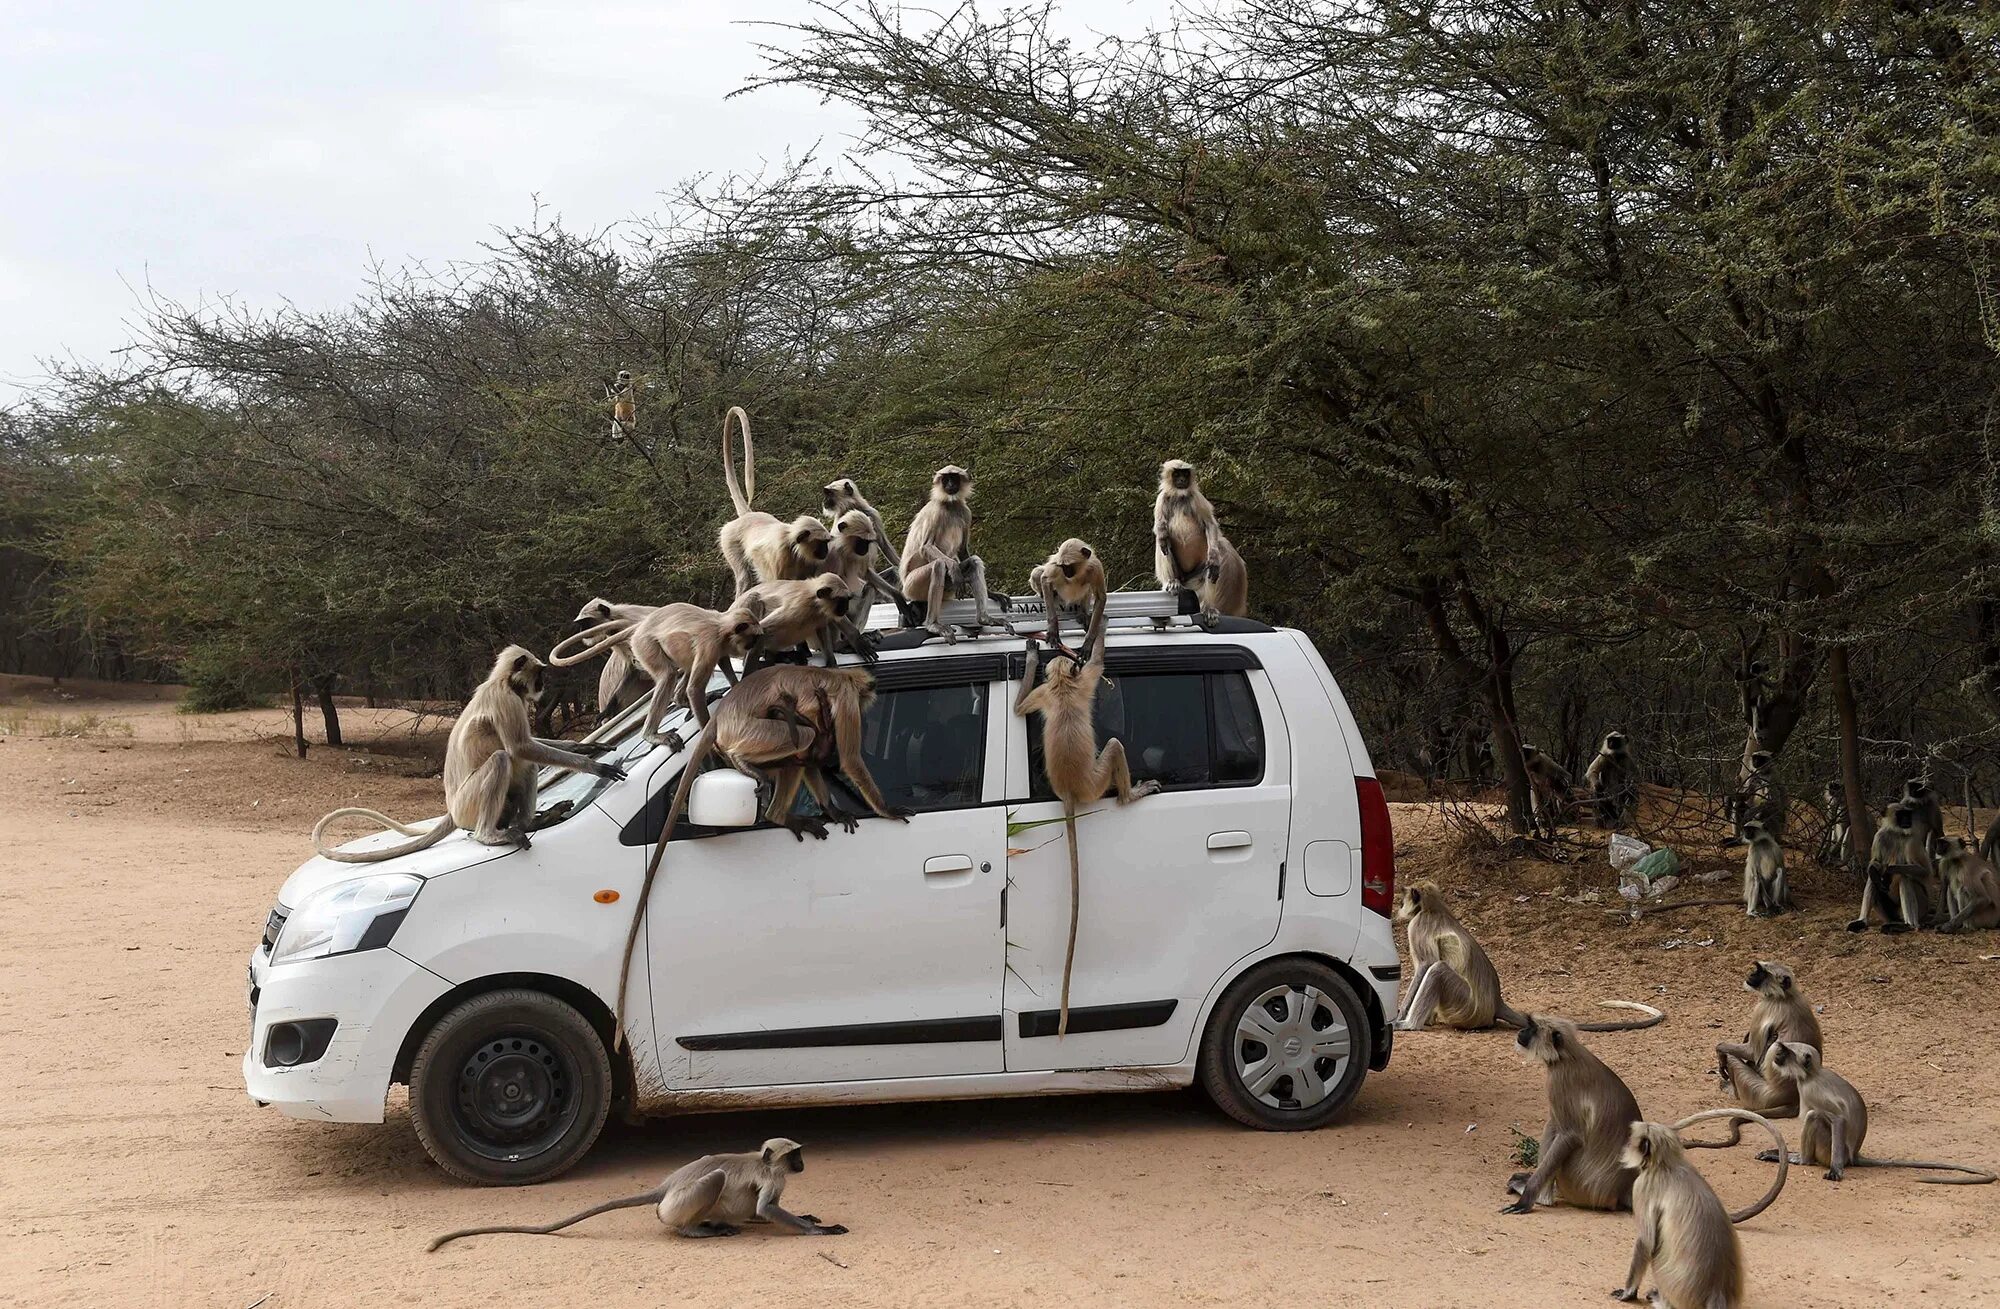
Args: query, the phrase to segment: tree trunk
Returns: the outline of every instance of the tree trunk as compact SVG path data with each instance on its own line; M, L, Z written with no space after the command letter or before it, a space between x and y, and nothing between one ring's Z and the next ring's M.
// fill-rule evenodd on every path
M1500 767L1508 801L1510 829L1519 835L1532 831L1532 795L1522 747L1516 725L1505 713L1497 697L1488 704L1493 754Z
M1486 708L1494 757L1501 769L1508 797L1510 829L1520 835L1532 831L1532 798L1513 711L1508 639L1504 629L1488 621L1482 609L1475 615L1486 635L1489 660L1484 668L1468 654L1452 628L1442 586L1434 581L1420 586L1415 595L1433 640L1445 664L1467 690L1477 695ZM1476 604L1467 589L1458 593L1469 610Z
M302 760L307 757L308 743L303 727L304 709L303 681L295 668L291 677L292 715L297 758Z
M340 748L343 744L340 722L334 696L334 687L338 677L338 673L326 673L315 679L319 705L323 719L326 745Z
M1872 823L1863 797L1857 712L1849 673L1847 647L1842 644L1831 647L1828 656L1828 668L1839 724L1841 777L1850 835L1848 856L1850 871L1863 875L1866 861L1866 845L1873 840Z

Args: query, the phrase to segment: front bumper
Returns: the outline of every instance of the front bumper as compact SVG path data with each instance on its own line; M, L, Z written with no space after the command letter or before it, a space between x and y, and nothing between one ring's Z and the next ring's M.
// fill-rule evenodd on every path
M425 1009L451 989L448 982L387 947L272 967L262 946L251 955L252 1035L244 1053L243 1070L248 1096L290 1117L323 1121L381 1123L396 1059L405 1037ZM265 1067L265 1044L273 1024L310 1018L333 1018L338 1024L324 1054L315 1061L290 1067Z

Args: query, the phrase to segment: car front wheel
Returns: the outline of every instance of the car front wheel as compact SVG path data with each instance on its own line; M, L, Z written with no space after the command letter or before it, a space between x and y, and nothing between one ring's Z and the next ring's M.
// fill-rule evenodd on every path
M486 1185L522 1185L548 1180L571 1168L590 1149L607 1119L613 1083L609 1058L597 1032L576 1008L543 992L510 988L475 996L446 1013L426 1036L411 1065L410 1100L415 1131L428 1154L446 1172L459 1180Z
M1371 1056L1371 1033L1363 1003L1346 980L1328 966L1305 957L1271 960L1253 967L1227 988L1211 1014L1200 1051L1199 1076L1205 1091L1220 1109L1243 1124L1263 1130L1293 1131L1317 1128L1335 1118L1359 1090Z

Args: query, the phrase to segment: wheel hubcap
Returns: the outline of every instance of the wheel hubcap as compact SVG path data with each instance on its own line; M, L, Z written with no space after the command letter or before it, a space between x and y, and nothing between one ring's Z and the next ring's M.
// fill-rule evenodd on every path
M579 1107L574 1091L577 1072L563 1050L532 1032L509 1032L485 1039L467 1054L456 1077L455 1113L464 1143L485 1157L504 1160L524 1159L553 1145L575 1120Z
M1267 990L1248 1005L1238 1020L1234 1044L1237 1077L1246 1090L1267 1106L1284 1110L1306 1110L1326 1099L1340 1079L1351 1053L1350 1035L1335 1001L1316 987L1285 985Z

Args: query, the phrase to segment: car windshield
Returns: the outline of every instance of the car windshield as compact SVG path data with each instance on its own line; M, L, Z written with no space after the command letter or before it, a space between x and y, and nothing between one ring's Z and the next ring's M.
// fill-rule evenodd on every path
M530 830L539 830L559 823L592 802L611 782L589 773L545 768L541 771L537 811ZM659 747L644 740L643 731L650 697L642 697L638 703L619 717L607 731L589 738L608 744L611 748L599 758L631 771L634 763ZM661 731L676 730L691 740L691 716L685 708L676 706L661 719ZM717 685L726 685L718 676Z

